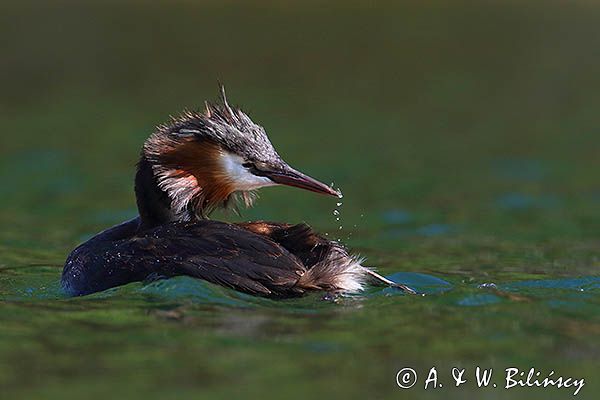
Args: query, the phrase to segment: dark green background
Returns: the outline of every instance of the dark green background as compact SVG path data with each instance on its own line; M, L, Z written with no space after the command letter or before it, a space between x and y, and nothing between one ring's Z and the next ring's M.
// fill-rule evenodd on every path
M577 398L596 398L600 389L600 272L600 45L600 6L593 2L406 2L369 6L357 2L209 3L132 1L81 5L75 2L4 2L0 7L0 398L233 398L406 398L570 398L573 390L476 389L473 382L452 389L449 368L462 366L471 374L477 365L497 371L513 366L587 379ZM85 298L65 300L57 287L63 260L75 245L100 230L135 215L132 182L137 153L154 126L185 108L201 108L205 99L217 99L217 79L225 83L229 98L265 127L280 154L295 167L342 188L344 195L339 224L332 214L336 201L287 188L264 189L255 209L244 211L241 218L307 222L348 244L384 273L413 281L426 297L411 297L373 290L368 295L328 304L316 297L280 302L254 299L185 278L148 285L136 284ZM423 375L415 388L404 392L395 385L395 372L407 366L422 373L435 364L445 388L423 391ZM449 282L451 291L428 286L436 278ZM495 282L500 292L477 286Z

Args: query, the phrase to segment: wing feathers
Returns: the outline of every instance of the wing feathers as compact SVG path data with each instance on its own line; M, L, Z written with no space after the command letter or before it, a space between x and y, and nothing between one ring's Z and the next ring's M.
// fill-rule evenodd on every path
M124 257L130 255L132 259L147 258L148 266L152 269L167 276L187 275L248 293L269 296L298 292L294 286L306 269L297 257L270 239L234 225L215 221L202 221L194 223L176 223L158 227L135 238L122 241L116 248L111 249L111 253L118 252Z

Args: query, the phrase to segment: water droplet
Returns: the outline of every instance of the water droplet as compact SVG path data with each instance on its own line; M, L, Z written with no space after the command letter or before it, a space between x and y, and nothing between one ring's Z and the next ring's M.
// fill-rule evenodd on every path
M340 215L340 213L336 208L333 212L333 215L337 215L336 216Z
M497 289L497 287L495 283L483 283L479 285L478 284L478 288L483 289Z
M336 202L337 207L340 207L343 203L342 202L338 202L337 204Z

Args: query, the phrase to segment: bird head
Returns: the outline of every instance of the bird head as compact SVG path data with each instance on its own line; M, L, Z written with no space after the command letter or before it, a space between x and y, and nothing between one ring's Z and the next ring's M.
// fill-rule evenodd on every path
M341 197L340 192L290 167L278 154L271 143L263 127L255 123L242 110L229 106L223 87L221 87L221 104L207 103L204 112L188 111L157 128L144 144L142 156L149 163L158 186L169 198L173 220L189 220L206 217L215 208L235 204L238 198L246 206L251 206L257 189L268 186L281 185L292 186L318 193Z

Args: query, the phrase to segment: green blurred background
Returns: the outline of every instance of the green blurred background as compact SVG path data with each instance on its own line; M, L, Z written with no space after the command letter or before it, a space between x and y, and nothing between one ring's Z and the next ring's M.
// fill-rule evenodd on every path
M433 365L443 368L450 387L448 367L529 368L587 379L579 398L598 397L600 334L600 114L600 4L593 2L460 2L426 1L367 4L359 2L87 2L8 2L0 4L0 322L0 398L122 397L299 398L309 396L358 398L437 397L480 398L567 398L573 393L566 389L526 390L476 389L472 383L456 389L401 391L394 382L396 370L409 366L421 371ZM217 99L217 80L225 83L230 102L240 106L267 129L277 150L293 166L344 190L340 222L332 215L336 201L285 188L264 189L255 208L236 215L216 215L229 220L266 219L308 223L356 249L383 272L410 281L429 296L415 298L379 291L331 305L315 297L286 302L261 301L186 279L147 285L137 284L82 299L64 299L57 286L64 258L73 247L98 231L135 215L132 178L140 146L155 126L185 108L201 108L204 101ZM499 289L481 288L481 283L495 283Z

